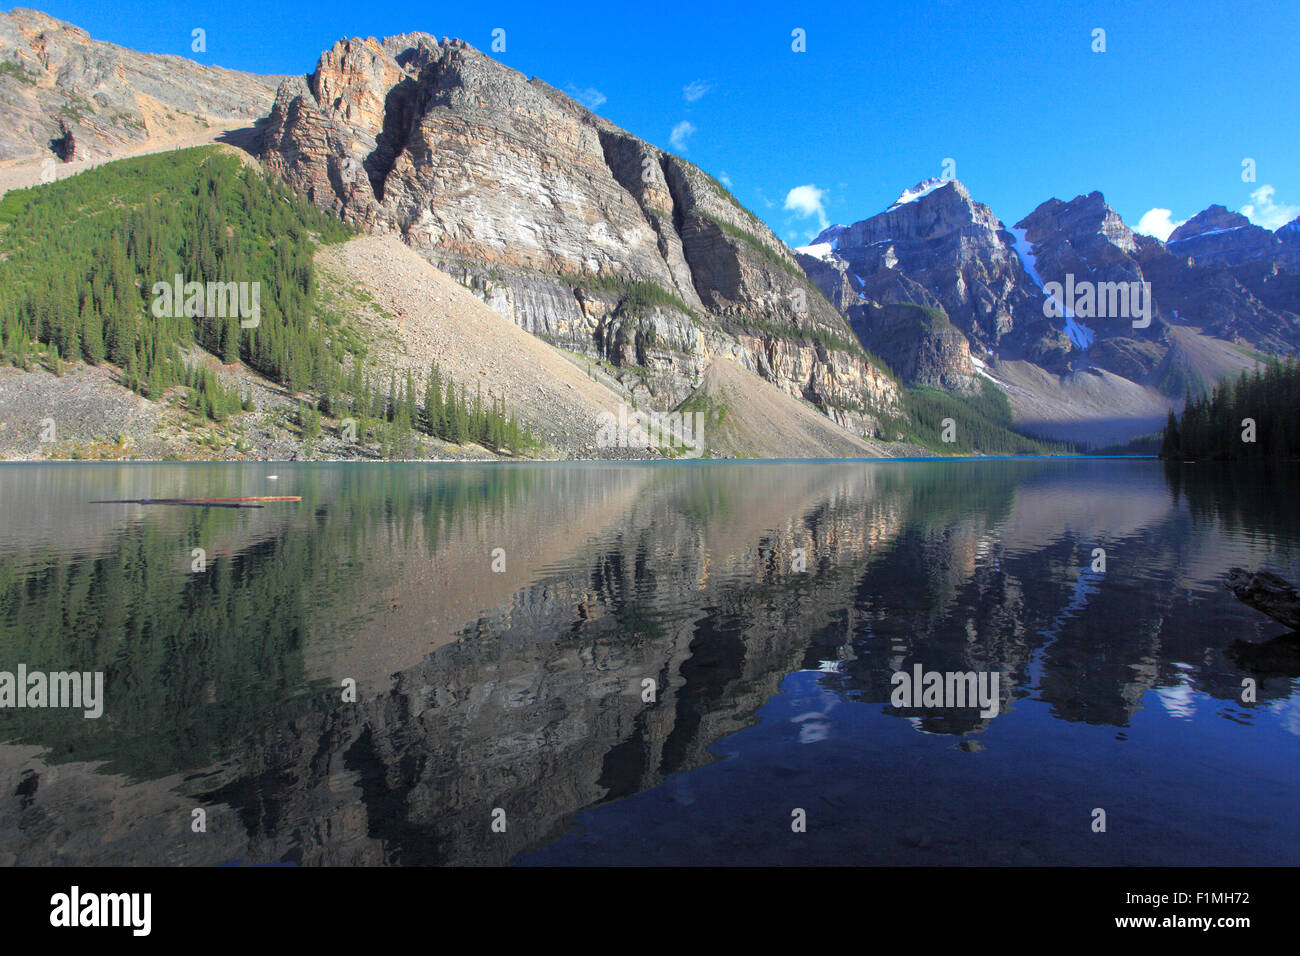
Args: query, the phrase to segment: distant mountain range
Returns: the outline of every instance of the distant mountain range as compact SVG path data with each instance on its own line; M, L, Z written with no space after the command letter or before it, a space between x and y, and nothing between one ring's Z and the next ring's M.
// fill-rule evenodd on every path
M1050 198L1009 229L958 181L928 180L904 192L888 210L849 226L832 225L796 253L800 264L847 317L864 343L896 368L913 368L912 380L947 388L968 387L974 374L992 377L1006 391L1021 422L1047 434L1087 439L1089 426L1058 407L1085 375L1094 380L1085 404L1101 427L1112 432L1110 418L1131 419L1121 431L1142 429L1161 418L1164 401L1204 390L1221 377L1254 365L1260 353L1293 354L1300 343L1300 220L1273 233L1215 205L1180 226L1167 242L1134 233L1096 192L1065 202ZM1088 285L1100 294L1085 313L1059 301L1061 290ZM1108 309L1109 299L1127 295L1142 286L1144 317L1136 318L1128 308ZM924 310L885 309L903 302L939 310L949 323L926 321Z
M890 208L860 222L827 228L807 246L791 250L703 170L620 129L537 78L529 79L458 40L421 34L338 41L305 77L260 77L124 50L34 11L0 14L0 177L47 160L119 155L209 128L255 127L242 142L270 171L315 205L370 233L395 237L476 294L492 310L554 346L608 364L629 397L648 408L670 409L707 399L712 364L728 360L861 438L893 442L903 434L909 389L926 388L977 398L989 382L1007 397L1017 425L1035 435L1104 445L1153 431L1182 399L1272 353L1292 354L1300 344L1300 220L1272 233L1217 205L1180 226L1166 242L1133 233L1097 192L1065 202L1050 198L1010 229L957 180L927 180L904 192Z

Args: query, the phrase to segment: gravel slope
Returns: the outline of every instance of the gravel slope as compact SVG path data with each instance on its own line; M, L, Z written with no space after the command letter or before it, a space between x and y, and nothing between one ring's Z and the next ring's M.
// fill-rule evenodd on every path
M603 412L616 413L627 398L591 378L565 355L495 312L465 288L412 251L395 236L362 236L345 243L320 249L315 260L328 281L354 290L361 286L376 308L355 311L351 318L384 357L376 368L385 387L390 367L401 377L409 368L421 388L433 360L472 396L478 382L486 402L504 394L507 408L548 444L544 457L627 457L596 446L597 417Z
M840 427L810 406L798 402L778 387L730 361L721 358L710 365L699 388L685 406L699 406L705 415L705 442L708 453L716 457L777 458L868 457L889 457L908 454L929 453L909 446L891 445L859 437Z

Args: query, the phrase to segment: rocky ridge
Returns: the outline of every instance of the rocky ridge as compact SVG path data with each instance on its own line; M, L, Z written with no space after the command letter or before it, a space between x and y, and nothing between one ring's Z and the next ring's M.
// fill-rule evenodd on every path
M65 162L106 158L134 151L154 140L188 136L212 126L251 126L269 111L279 79L204 65L177 56L145 54L91 38L86 31L34 10L16 9L0 15L0 164L49 160Z

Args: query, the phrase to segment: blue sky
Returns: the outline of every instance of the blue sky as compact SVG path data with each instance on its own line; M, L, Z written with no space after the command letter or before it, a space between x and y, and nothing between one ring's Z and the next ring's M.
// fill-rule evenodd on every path
M646 140L679 153L729 184L737 197L791 244L805 243L823 222L853 222L883 210L909 185L943 172L944 159L953 159L956 176L1010 226L1048 197L1066 199L1098 189L1133 227L1155 208L1177 223L1216 201L1272 228L1300 214L1300 135L1294 102L1300 83L1300 2L988 2L929 0L925 3L531 3L286 2L137 0L129 5L52 0L37 8L87 29L92 36L148 52L181 54L206 63L263 73L310 73L321 51L343 36L383 36L416 30L462 38L487 53L495 28L506 30L502 62L586 99L602 115ZM191 53L191 29L206 29L207 52ZM794 29L805 30L806 52L792 51ZM1255 160L1255 182L1243 182L1242 162ZM1092 52L1096 28L1105 29L1105 52Z

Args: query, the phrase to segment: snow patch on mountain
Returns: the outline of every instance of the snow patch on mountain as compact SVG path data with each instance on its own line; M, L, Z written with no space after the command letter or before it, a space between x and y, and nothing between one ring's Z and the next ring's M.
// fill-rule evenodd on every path
M970 360L976 371L976 373L989 381L999 385L1003 384L989 372L987 364L972 353L970 357Z
M1086 350L1093 342L1095 334L1092 330L1078 322L1071 310L1066 310L1066 325L1064 331L1073 343L1082 350Z
M1170 245L1208 236L1236 231L1247 227L1238 225L1231 227L1209 230L1180 238L1168 240L1166 244Z
M1027 241L1027 229L1009 229L1015 240L1012 246L1020 258L1027 274L1041 290L1045 284L1037 270L1033 244ZM1082 350L1086 350L1095 339L1095 332L1078 322L1072 309L1067 308L1054 297L1050 297L1066 320L1064 331L1074 345Z
M828 244L831 250L837 250L839 242L840 235L847 230L847 226L840 224L835 224L823 229L813 240L812 246L824 245Z
M833 248L831 242L820 242L809 245L794 248L796 252L816 258L823 261L829 261L833 256Z
M1036 268L1036 260L1033 249L1033 245L1027 239L1027 229L1009 229L1015 240L1013 247L1019 257L1026 272L1041 290L1044 284Z
M952 180L940 178L930 178L909 189L903 191L887 211L891 211L901 206L915 201L949 184Z

